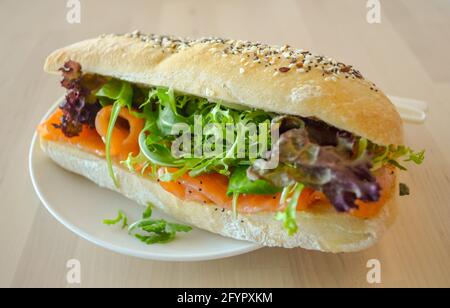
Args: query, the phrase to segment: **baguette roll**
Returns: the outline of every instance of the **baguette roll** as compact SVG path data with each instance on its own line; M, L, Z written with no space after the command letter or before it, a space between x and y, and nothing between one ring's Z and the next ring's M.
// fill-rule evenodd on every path
M91 73L111 77L146 86L162 86L237 108L254 108L277 113L319 119L330 125L365 138L379 145L400 145L403 141L403 129L400 117L389 99L372 83L363 78L361 74L350 66L288 46L279 47L257 43L210 38L197 40L133 33L126 35L105 35L57 50L46 59L44 70L55 74L69 60L80 63L84 73ZM297 223L300 231L290 237L279 221L275 220L273 212L242 214L236 219L230 210L217 210L216 206L181 200L166 191L155 181L130 172L116 163L113 167L121 186L117 188L108 174L107 160L67 143L51 141L41 138L41 147L50 158L65 169L81 175L101 186L118 192L144 206L150 202L163 211L184 222L208 231L237 239L251 241L265 246L296 247L337 253L362 250L376 243L393 220L396 212L397 181L390 187L386 204L376 217L363 219L340 213L324 202L316 206L314 211L297 211Z

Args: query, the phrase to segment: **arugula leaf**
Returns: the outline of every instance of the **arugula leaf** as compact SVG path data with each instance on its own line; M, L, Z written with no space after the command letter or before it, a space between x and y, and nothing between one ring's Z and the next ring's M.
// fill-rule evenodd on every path
M153 212L153 207L152 205L148 205L146 210L143 214L142 217L143 219L147 219L151 217Z
M96 94L96 96L100 98L109 99L113 101L120 101L122 106L128 106L130 109L132 105L133 93L133 89L130 83L122 81L116 79L112 79L102 86ZM104 100L102 101L105 103L108 101Z
M168 222L162 219L151 219L153 207L150 203L142 215L142 219L135 222L128 226L128 219L125 213L121 209L119 212L117 218L111 220L109 219L104 220L103 223L110 226L115 225L122 222L122 229L128 228L128 233L147 244L166 243L175 239L177 232L191 232L192 227L180 224Z
M172 132L172 129L175 124L181 123L185 123L190 124L188 119L184 117L179 115L175 112L169 107L160 107L159 115L157 123L157 126L159 130L162 134L162 136L171 136Z
M135 237L141 241L149 245L160 243L160 244L167 243L173 240L175 235L174 233L154 233L156 234L146 235L136 234Z
M177 108L175 96L173 89L169 88L169 89L161 87L160 86L157 90L156 94L161 104L162 105L169 108L173 111L173 113L177 114Z
M131 111L133 99L133 89L131 85L127 82L122 81L115 79L111 79L105 84L97 91L96 95L103 104L107 104L110 100L113 104L105 142L106 148L106 158L108 166L108 170L109 174L117 188L120 184L116 177L114 172L110 149L111 147L111 142L113 131L121 110L121 108L126 107Z
M114 183L117 188L120 184L114 173L112 160L111 153L111 145L112 135L114 128L116 122L120 113L122 107L119 101L116 101L113 105L112 109L109 123L105 142L106 146L106 158L108 167L108 171L111 178L112 178Z
M148 160L155 164L159 166L170 167L181 167L186 163L182 160L179 160L173 157L171 153L171 149L161 144L153 144L147 145L146 141L148 140L144 130L142 131L139 137L139 144L141 152Z
M242 194L270 195L272 195L282 191L283 190L272 185L268 182L260 179L255 181L250 180L247 175L248 166L237 166L231 176L228 188L227 194L230 195L237 193Z
M162 219L158 219L156 220L151 218L152 214L153 207L150 203L142 216L142 219L132 224L128 228L129 235L133 235L138 239L147 244L166 243L172 241L175 237L177 232L188 232L193 229L189 226L168 222Z
M122 229L124 229L128 227L128 219L125 213L121 210L118 213L118 217L114 219L105 219L103 222L103 224L111 226L119 223L122 222Z
M171 232L190 232L192 229L192 227L185 225L173 223L166 223L166 231Z
M304 185L299 183L295 185L294 191L288 203L284 212L277 212L276 219L282 222L284 227L288 232L290 236L294 235L298 230L296 218L297 207L298 201L302 192L304 188Z

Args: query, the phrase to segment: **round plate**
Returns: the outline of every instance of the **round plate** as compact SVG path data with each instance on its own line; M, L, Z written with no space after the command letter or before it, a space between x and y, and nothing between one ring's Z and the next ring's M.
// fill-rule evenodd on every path
M258 249L261 247L253 243L226 238L206 231L195 228L189 233L178 233L175 240L166 244L145 245L116 226L109 227L101 223L106 218L116 218L118 210L123 210L132 222L140 218L144 208L116 193L99 187L85 178L67 171L57 165L43 153L39 146L38 136L35 134L32 140L29 157L29 168L33 185L40 199L50 213L61 223L73 232L92 243L119 253L141 258L166 261L196 261L216 259L238 255ZM155 209L154 218L163 218L169 221L177 221ZM56 107L57 103L47 114L46 119Z

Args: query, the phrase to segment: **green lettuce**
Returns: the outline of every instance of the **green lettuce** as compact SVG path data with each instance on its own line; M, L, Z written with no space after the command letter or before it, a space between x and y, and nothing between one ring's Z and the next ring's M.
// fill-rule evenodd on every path
M392 145L388 146L380 146L369 142L368 146L369 150L374 156L372 160L373 166L373 171L385 165L389 164L394 166L401 170L406 171L407 169L403 163L406 162L412 162L418 165L422 164L425 158L425 150L419 151L417 152L410 148L402 145L396 146Z
M247 174L248 166L238 166L233 172L230 178L227 194L232 195L237 193L240 194L268 195L272 195L282 191L283 190L272 185L264 180L258 180L254 181L250 180Z
M156 88L156 91L149 91L149 98L140 116L146 120L145 127L140 136L139 143L141 151L149 161L160 167L174 167L183 169L175 174L167 174L161 179L166 180L174 180L186 173L194 177L206 172L215 172L230 176L234 167L251 164L250 147L255 145L251 143L251 136L234 131L234 144L227 145L224 140L219 140L214 131L196 138L194 134L195 117L201 117L201 124L202 128L217 126L223 129L222 134L223 138L227 135L226 125L244 125L251 123L257 125L261 123L270 123L272 115L266 112L251 110L239 111L228 108L219 103L211 103L205 99L179 93L167 88ZM181 135L172 135L173 126L180 124L186 125L193 141L190 148L186 154L175 157L171 154L173 142ZM214 144L223 144L224 151L198 157L193 155L206 144L216 145ZM237 143L243 139L246 145L242 158L237 158ZM270 139L266 143L270 146Z
M288 232L290 236L294 235L298 230L297 219L296 221L297 207L298 201L304 188L303 184L298 183L294 185L286 187L283 192L282 203L284 203L283 201L290 193L291 197L286 206L286 209L282 212L278 212L276 215L276 219L282 222L284 227Z

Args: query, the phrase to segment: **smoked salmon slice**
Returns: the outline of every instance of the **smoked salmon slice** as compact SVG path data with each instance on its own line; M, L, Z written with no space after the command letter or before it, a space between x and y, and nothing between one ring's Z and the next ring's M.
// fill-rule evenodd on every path
M232 197L227 195L228 183L228 177L216 173L204 174L194 178L186 174L176 181L164 182L160 182L161 186L167 191L184 200L188 200L199 201L203 203L213 204L223 208L232 208ZM273 212L283 210L284 206L280 206L281 192L274 195L251 195L243 194L238 197L238 212L245 213L253 213L265 211ZM311 189L305 187L298 201L298 210L305 210L313 203L317 201L322 197L320 193L318 194ZM161 168L159 174L167 172L173 173L178 170L174 168Z
M139 148L138 139L139 135L144 127L144 120L136 117L131 114L127 108L122 108L119 114L119 118L113 130L110 149L112 157L117 157L121 160L125 160L131 152L134 155L138 155L140 150ZM96 117L95 124L96 130L104 142L105 142L107 133L112 110L112 105L105 106L98 113Z

